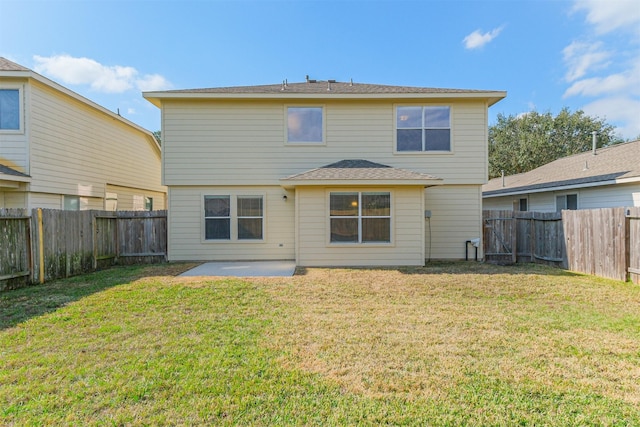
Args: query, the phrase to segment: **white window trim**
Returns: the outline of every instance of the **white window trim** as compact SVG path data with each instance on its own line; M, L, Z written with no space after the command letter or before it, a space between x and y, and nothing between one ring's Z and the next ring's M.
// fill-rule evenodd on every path
M566 210L566 197L570 195L575 195L576 197L576 210L580 210L580 199L579 192L575 191L567 191L569 192L564 192L556 193L555 192L553 201L556 209L556 212L561 212L557 210L557 198L560 197L564 197L565 199L565 209L563 210Z
M402 156L407 155L413 156L418 155L436 155L440 156L445 155L453 155L455 150L454 141L455 142L453 121L454 115L454 108L452 104L442 103L402 103L393 105L393 154ZM450 137L450 150L446 151L397 151L397 116L399 107L449 107L450 111L449 123Z
M214 191L209 191L201 192L200 197L200 210L199 212L201 224L200 235L201 243L208 244L263 244L267 242L267 197L265 192L261 191L229 191L218 190ZM205 201L204 203L205 196L230 196L230 239L206 239L206 220L204 215ZM237 196L249 196L262 197L263 208L262 223L262 239L238 239L238 229L237 200Z
M0 134L24 134L25 122L24 94L24 86L19 84L7 84L3 83L0 87L0 89L14 90L18 90L19 94L19 129L0 129Z
M332 248L341 247L376 248L377 247L395 247L395 199L393 190L386 188L333 188L326 190L325 195L326 207L325 211L326 221L325 225L326 229L326 240L325 245ZM331 210L330 199L331 193L338 192L343 193L356 192L359 194L359 200L361 200L361 194L371 192L382 192L389 193L390 197L390 242L331 242ZM359 216L349 218L362 218L361 213L361 203L359 203ZM359 221L359 238L361 238L361 221ZM387 218L385 217L377 217L363 217L366 218Z
M326 132L327 128L326 121L326 106L323 104L303 104L285 104L283 109L284 123L284 146L309 147L326 146ZM322 108L322 141L318 142L296 142L298 141L290 142L288 140L288 108Z

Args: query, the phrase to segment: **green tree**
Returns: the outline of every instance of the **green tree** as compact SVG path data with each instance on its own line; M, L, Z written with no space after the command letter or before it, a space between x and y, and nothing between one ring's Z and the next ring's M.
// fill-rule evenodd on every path
M597 148L603 147L623 141L614 135L615 128L599 118L589 116L580 110L573 113L567 108L563 108L555 118L550 112L542 114L535 111L518 116L498 114L497 123L489 127L489 178L499 177L502 171L507 175L523 173L562 157L586 151L592 149L592 132L597 131Z
M159 130L157 130L152 133L155 138L160 146L161 145L162 145L161 135L161 131Z

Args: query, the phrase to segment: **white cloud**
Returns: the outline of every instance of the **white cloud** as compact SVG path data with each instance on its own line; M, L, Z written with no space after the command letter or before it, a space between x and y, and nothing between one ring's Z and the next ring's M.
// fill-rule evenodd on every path
M35 71L61 81L65 84L82 85L89 85L93 91L107 93L121 93L132 89L143 90L157 90L170 88L170 83L163 77L156 74L139 77L139 73L135 68L127 66L105 66L90 58L79 58L66 55L57 55L49 57L33 56L36 63L34 69Z
M618 133L627 138L634 138L640 136L640 122L637 117L640 117L640 100L622 95L617 97L610 97L599 99L584 106L583 111L590 116L596 116L605 119L609 123L615 125Z
M579 80L572 84L564 93L563 98L579 95L593 97L603 95L608 95L620 93L624 93L632 95L640 95L640 67L635 68L621 73L613 74L603 77L595 77Z
M482 47L490 42L494 39L500 34L504 27L505 26L501 26L483 34L479 29L466 36L463 40L466 49L477 49Z
M638 43L640 32L640 5L637 0L574 0L573 12L584 12L585 26L584 34L579 37L584 41L574 41L563 50L563 58L566 69L565 80L570 84L563 94L563 98L575 97L584 98L585 105L581 108L585 113L606 119L609 123L617 127L617 132L627 139L640 135L640 57Z
M568 46L563 49L563 59L568 68L565 78L569 83L582 77L594 69L601 69L606 67L610 64L609 60L613 54L603 49L603 44L600 42L591 43L579 42L574 41Z
M586 11L586 21L594 26L595 30L598 34L603 34L627 27L640 34L640 6L637 0L576 0L574 7L574 11Z
M163 76L156 74L151 75L146 75L141 79L136 79L136 86L142 91L152 91L163 90L171 87L171 85Z

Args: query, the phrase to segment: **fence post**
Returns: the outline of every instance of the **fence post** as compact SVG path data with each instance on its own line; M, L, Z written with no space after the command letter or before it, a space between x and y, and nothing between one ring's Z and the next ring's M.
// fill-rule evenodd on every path
M42 208L37 208L38 232L39 256L39 283L43 284L45 280L44 276L45 272L44 248L43 227L43 223Z
M29 270L29 274L28 281L30 285L33 282L34 268L33 262L32 246L32 225L31 227L32 218L28 217L26 221L26 253L28 258L27 263ZM25 210L26 215L28 211Z
M93 255L92 262L92 266L94 271L97 270L97 222L96 218L97 214L96 211L92 211L91 224L92 222L92 251Z
M511 241L512 263L516 264L517 260L517 226L516 222L517 222L516 216L514 211L511 211Z
M631 220L630 215L623 214L625 215L624 220L624 232L625 236L624 251L625 249L624 258L625 256L624 265L624 275L625 281L631 280L631 270L630 272L631 264L631 248L630 244L631 238L630 234L631 230L630 224Z

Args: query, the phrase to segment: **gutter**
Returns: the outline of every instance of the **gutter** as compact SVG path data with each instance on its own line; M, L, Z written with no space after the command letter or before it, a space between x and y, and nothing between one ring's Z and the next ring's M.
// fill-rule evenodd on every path
M633 177L631 178L626 178L620 179L578 184L530 189L519 190L515 189L511 191L494 190L483 192L482 198L489 198L537 193L553 191L561 191L584 188L631 183L640 182L640 177Z

